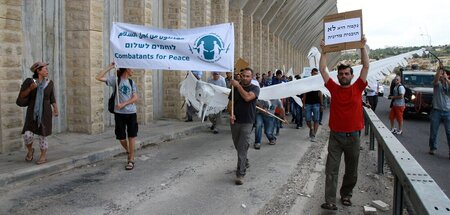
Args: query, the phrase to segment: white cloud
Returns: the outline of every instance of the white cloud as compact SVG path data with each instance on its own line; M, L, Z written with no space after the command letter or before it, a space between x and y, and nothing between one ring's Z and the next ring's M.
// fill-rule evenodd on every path
M432 45L443 45L450 44L450 31L448 10L450 9L450 1L436 0L429 0L423 1L413 0L374 0L370 1L366 0L337 0L338 12L344 12L352 10L362 9L363 13L363 30L368 40L368 44L372 49L377 48L383 48L389 46L422 46L427 45L431 42Z

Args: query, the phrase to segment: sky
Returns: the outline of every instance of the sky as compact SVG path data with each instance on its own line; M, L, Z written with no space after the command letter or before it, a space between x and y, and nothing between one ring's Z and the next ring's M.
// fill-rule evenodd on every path
M411 46L429 46L446 45L450 45L450 0L337 0L338 13L362 9L363 18L363 32L367 39L367 43L371 49L374 49L398 46L406 47Z

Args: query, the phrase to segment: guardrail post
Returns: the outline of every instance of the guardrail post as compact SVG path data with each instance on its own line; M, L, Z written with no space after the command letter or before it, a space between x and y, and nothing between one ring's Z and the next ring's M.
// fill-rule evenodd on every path
M394 197L393 210L393 214L396 215L402 215L403 207L403 188L397 176L398 175L395 175L394 180Z
M372 150L374 150L374 146L375 142L374 144L375 140L375 137L373 129L370 129L370 139L369 137L370 142L369 140L370 146L370 150L374 151Z
M377 149L378 147L377 153L378 151L377 155L378 165L377 164L378 170L378 174L384 174L384 152L380 142L378 142L377 147L378 145Z
M369 124L369 120L370 120L368 116L366 115L364 115L364 118L365 130L364 134L367 135L369 134L369 126L370 128Z

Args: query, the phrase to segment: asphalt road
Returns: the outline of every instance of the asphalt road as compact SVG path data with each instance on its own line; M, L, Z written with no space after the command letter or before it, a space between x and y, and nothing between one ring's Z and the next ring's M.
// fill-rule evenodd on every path
M303 170L323 172L321 169L315 170L317 158L321 156L325 144L326 133L321 134L315 144L307 140L308 129L294 129L294 124L282 129L276 145L269 145L265 136L261 150L249 149L250 168L247 173L244 185L238 186L234 185L236 163L236 152L232 143L229 126L223 125L219 134L214 135L209 129L183 139L155 145L138 151L135 170L125 171L125 155L119 156L79 168L0 189L0 214L72 214L255 214L275 209L286 213L289 207L279 208L282 204L270 204L279 200L278 195L289 189L292 193L283 195L283 198L289 197L289 202L293 203L298 196L295 190L288 187L284 188L292 175L305 176L294 184L301 189L309 181L307 175L294 174ZM299 162L305 157L306 162Z
M404 120L403 135L396 135L399 140L405 147L438 184L447 196L450 196L450 179L449 181L450 170L449 147L446 142L446 138L443 125L440 126L438 137L438 141L439 143L437 153L433 156L428 154L429 149L428 144L428 140L430 132L428 116L424 115L419 116L412 116ZM388 117L389 113L389 104L390 100L379 96L379 102L375 112L389 129L390 125ZM394 124L397 128L397 123Z

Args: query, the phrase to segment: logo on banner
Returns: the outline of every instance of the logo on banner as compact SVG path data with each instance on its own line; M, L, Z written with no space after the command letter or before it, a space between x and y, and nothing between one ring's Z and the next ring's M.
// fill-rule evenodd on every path
M215 34L211 33L211 34L204 35L196 39L192 48L189 44L189 50L200 59L206 62L208 62L213 63L219 61L221 59L221 55L225 53L226 54L229 50L230 45L229 43L226 49L225 45L221 37Z

